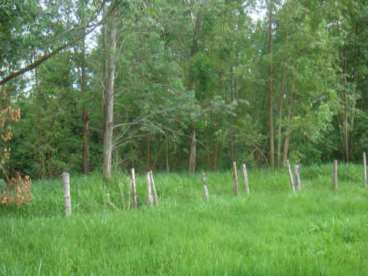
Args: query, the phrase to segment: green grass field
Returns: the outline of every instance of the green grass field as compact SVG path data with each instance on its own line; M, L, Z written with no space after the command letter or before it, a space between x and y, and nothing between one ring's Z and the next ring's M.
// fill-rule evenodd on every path
M110 188L104 188L100 175L72 177L73 216L67 219L63 215L63 195L60 180L39 181L33 183L34 200L30 205L20 208L8 206L0 208L0 275L7 275L311 275L368 275L368 191L362 186L362 167L356 165L340 166L339 177L339 188L336 193L331 190L331 165L302 168L303 192L293 195L289 189L287 171L249 170L251 194L233 197L231 172L209 173L209 202L203 202L200 175L192 176L184 174L156 174L155 179L160 198L160 206L152 208L145 207L145 186L144 177L138 178L141 208L132 210L127 210L128 181L126 175L115 174ZM108 192L117 209L113 209L105 203Z

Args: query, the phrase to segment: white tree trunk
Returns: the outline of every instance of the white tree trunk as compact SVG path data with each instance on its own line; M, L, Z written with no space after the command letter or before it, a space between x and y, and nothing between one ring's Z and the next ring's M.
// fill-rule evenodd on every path
M191 137L191 141L189 159L189 172L191 173L195 173L196 167L196 163L197 145L196 132L195 128L193 128Z
M115 73L116 67L115 63L115 59L117 42L117 25L114 17L114 13L110 13L110 15L105 25L104 30L105 63L105 76L104 99L104 129L103 152L103 174L105 178L109 180L111 178L112 170L112 163L113 141L113 122L114 93Z

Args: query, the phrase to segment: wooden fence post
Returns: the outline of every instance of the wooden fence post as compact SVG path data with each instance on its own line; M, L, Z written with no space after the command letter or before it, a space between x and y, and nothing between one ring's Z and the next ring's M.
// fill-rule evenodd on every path
M159 201L158 195L157 192L155 185L154 179L153 176L153 172L152 170L149 172L150 176L151 190L153 194L153 200L155 205L158 205Z
M302 184L300 174L301 168L300 164L298 164L294 166L294 183L296 191L298 191L298 192L302 190Z
M62 178L64 190L64 206L65 216L71 216L72 212L71 198L70 191L70 174L67 172L63 172L62 174Z
M112 208L113 209L118 209L114 203L112 202L111 197L109 192L107 192L106 195L106 204Z
M237 196L239 191L239 185L237 169L237 165L235 161L233 163L233 191L235 196Z
M332 178L333 190L335 190L336 191L338 187L338 161L336 160L334 160L333 167L333 173Z
M208 179L207 174L203 172L202 176L203 188L203 195L204 201L208 201L209 197L208 184Z
M147 188L147 198L148 204L149 206L153 206L154 204L154 198L152 189L152 185L151 181L150 172L147 172L146 176Z
M250 192L249 185L249 181L248 176L247 167L245 163L243 163L242 167L243 171L244 185L244 189L246 194L249 194Z
M289 179L290 186L293 192L296 192L294 180L294 176L292 170L291 165L289 160L287 160L287 165L288 169Z
M367 189L368 187L368 178L367 163L367 159L366 152L364 152L363 155L363 164L364 174L363 172L364 180L364 185Z
M133 209L138 207L138 202L136 186L136 181L135 170L133 167L131 170L131 185L130 189L131 193L131 201Z

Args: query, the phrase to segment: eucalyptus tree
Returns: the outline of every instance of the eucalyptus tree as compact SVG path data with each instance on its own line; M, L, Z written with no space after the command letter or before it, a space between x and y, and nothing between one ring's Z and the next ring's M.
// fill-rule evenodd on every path
M267 102L268 122L269 154L269 158L270 166L273 168L275 164L275 152L274 129L274 115L273 117L274 111L273 105L274 89L274 77L273 54L273 16L275 8L274 1L270 0L266 1L267 9L267 18L268 22L267 23L268 27L267 34L267 47L268 51L267 52L269 61L268 70L268 87Z
M114 112L115 75L116 67L117 43L117 28L118 30L117 21L118 14L114 2L108 7L105 6L105 16L108 12L110 14L105 23L103 31L103 37L104 57L105 61L104 66L104 91L103 95L104 99L104 122L103 145L103 174L105 178L109 180L112 175L112 165L113 143Z
M91 11L91 4L89 0L83 0L78 3L76 10L76 14L77 20L81 26L81 38L79 43L74 46L74 60L75 64L78 74L78 84L81 96L81 116L83 124L82 133L82 169L84 174L88 173L90 169L90 147L89 143L90 135L90 123L88 106L87 101L89 95L85 95L90 92L89 85L89 71L88 60L87 37L87 33L86 22Z
M167 169L175 163L175 154L178 141L184 137L183 130L187 127L190 116L197 108L193 93L186 90L184 84L184 72L177 57L178 53L170 46L170 35L165 22L167 18L166 9L172 9L173 7L164 2L157 4L149 4L137 1L129 6L129 13L125 14L124 21L119 30L119 44L123 48L122 55L118 55L117 66L118 75L116 82L116 123L114 127L114 147L117 153L116 157L121 163L150 168L160 166L164 163Z
M333 8L336 13L330 13L331 31L335 36L335 46L339 51L339 64L340 68L339 72L340 78L339 96L341 105L337 119L341 140L341 146L344 157L346 161L351 161L354 150L357 151L358 156L361 155L360 148L358 141L366 132L364 128L357 129L356 126L361 125L361 120L366 121L363 110L367 111L366 99L367 71L367 64L368 56L366 52L368 40L368 34L366 30L368 19L367 1L357 1L345 0L334 3L332 1L328 7L330 12Z
M323 131L330 125L337 110L337 78L336 71L338 67L336 63L337 53L332 42L332 38L329 32L326 20L322 16L318 19L308 15L313 14L314 10L322 7L296 1L287 1L280 10L278 14L278 29L275 42L275 58L280 65L278 75L279 117L279 148L281 148L281 143L283 139L283 163L288 159L292 135L297 140L295 144L299 145L315 143L322 137ZM294 148L295 158L302 157L301 146Z

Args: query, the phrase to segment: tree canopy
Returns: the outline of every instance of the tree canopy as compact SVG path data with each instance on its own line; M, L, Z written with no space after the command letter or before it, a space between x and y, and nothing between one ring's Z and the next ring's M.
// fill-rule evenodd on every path
M170 170L220 169L229 167L233 160L246 161L252 166L283 166L287 159L298 160L307 163L328 161L336 158L348 161L360 160L363 152L367 150L368 118L368 2L364 0L323 1L313 0L179 0L139 1L121 0L103 1L91 0L73 1L26 0L0 3L0 79L2 151L10 152L2 162L3 171L20 170L32 176L43 177L57 175L64 169L85 173L102 168L106 155L106 130L111 132L111 162L114 169L126 169L131 167ZM21 119L8 117L20 108Z

